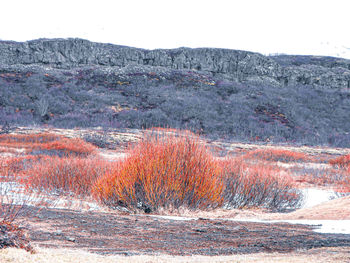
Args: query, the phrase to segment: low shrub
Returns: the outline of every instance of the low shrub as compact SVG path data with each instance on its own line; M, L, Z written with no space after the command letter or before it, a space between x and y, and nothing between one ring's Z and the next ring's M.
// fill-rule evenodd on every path
M4 221L0 221L0 249L6 248L8 247L12 247L24 249L29 252L33 253L35 252L33 248L30 244L30 242L28 238L25 234L22 228L19 227L11 222Z
M67 156L71 155L78 156L86 156L93 153L96 149L96 147L89 143L88 143L81 139L77 138L61 138L61 139L36 146L29 152L32 154L37 154Z
M33 165L33 163L34 163L40 159L40 156L19 156L17 157L6 157L0 158L0 175L3 179L4 180L12 180L17 175L24 170L27 169Z
M280 149L258 149L249 152L242 157L245 159L256 159L260 160L273 161L278 162L276 161L288 162L309 161L311 160L311 158L305 154L303 153Z
M222 204L223 200L221 196L223 189L223 184L221 180L221 168L210 153L203 144L199 142L199 137L189 132L185 131L175 134L166 132L159 130L159 132L152 132L130 150L127 157L113 173L108 173L103 177L98 180L94 190L96 196L104 203L110 206L114 206L122 204L133 209L140 208L146 211L155 211L161 207L166 208L177 208L184 206L193 209L202 209L218 207Z
M50 157L44 157L30 168L22 172L22 181L26 186L28 190L33 189L43 192L61 194L66 194L80 196L86 196L91 194L91 188L98 177L112 170L113 164L114 163L96 158L92 158L70 157L60 158L56 156Z
M266 163L262 162L255 164L250 164L239 158L232 159L232 158L221 162L224 168L224 174L225 190L223 195L225 200L226 207L236 208L263 207L274 210L282 210L288 208L293 208L298 206L301 200L300 192L294 187L292 178L277 166L272 166Z
M62 136L54 134L48 133L40 133L36 134L4 134L0 135L0 145L8 146L9 145L13 147L17 145L20 147L24 147L27 144L41 144L51 142L59 139L63 137Z
M47 133L40 133L38 134L8 134L0 135L0 146L7 147L18 148L22 148L26 149L27 153L34 155L56 155L65 156L69 155L86 156L93 153L96 149L96 147L89 143L81 139L77 138L69 138L59 135Z
M342 175L341 176L341 181L339 184L338 191L343 192L349 193L350 191L350 154L346 155L344 155L330 160L329 163L333 166L338 169L338 174Z
M329 163L334 166L336 166L340 168L343 168L348 169L350 166L350 154L346 155L344 155L330 160Z
M6 176L20 175L21 181L28 191L35 190L42 192L78 196L82 197L91 195L101 202L113 208L124 206L131 210L141 209L147 212L156 211L161 208L170 209L185 207L193 210L198 209L209 209L224 206L230 208L263 207L275 210L280 210L290 207L296 207L300 199L299 193L294 187L291 179L285 171L266 162L251 162L242 158L220 159L215 157L199 136L188 131L180 131L164 129L155 129L144 132L144 138L129 148L126 158L111 162L87 155L93 152L95 147L79 139L62 138L41 144L39 150L55 150L64 152L64 156L51 156L39 155L28 158L18 157L2 160L0 168Z

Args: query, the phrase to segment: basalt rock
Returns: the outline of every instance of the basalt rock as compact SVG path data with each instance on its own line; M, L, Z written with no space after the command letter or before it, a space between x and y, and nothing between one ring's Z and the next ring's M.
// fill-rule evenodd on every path
M0 68L11 66L20 67L26 65L34 65L53 68L66 69L88 66L104 66L121 68L132 65L162 67L171 69L199 71L218 76L223 75L227 79L237 80L242 82L247 80L266 81L270 84L295 86L299 84L320 87L346 89L350 88L350 60L326 57L306 56L265 56L258 53L236 50L209 48L185 48L148 50L109 44L96 43L81 39L41 39L21 43L8 41L0 41Z

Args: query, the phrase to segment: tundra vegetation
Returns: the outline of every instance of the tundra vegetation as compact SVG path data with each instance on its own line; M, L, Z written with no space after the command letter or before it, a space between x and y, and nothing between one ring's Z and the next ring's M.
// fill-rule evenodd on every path
M277 167L262 161L251 163L243 158L218 158L213 155L198 135L188 131L165 130L155 129L148 131L143 139L134 145L129 147L126 157L116 161L107 161L96 155L97 148L91 144L79 139L49 134L15 135L0 135L0 146L14 150L23 149L26 155L13 157L1 158L1 172L6 180L14 179L19 183L25 185L27 191L33 190L43 192L77 196L75 197L93 196L101 203L111 207L123 206L131 210L141 209L156 212L159 208L174 209L181 207L192 209L210 209L224 206L233 208L256 207L264 207L272 209L282 209L296 205L299 199L299 192L295 189L292 179Z
M155 128L144 130L143 136L139 141L129 144L125 157L109 160L102 157L99 153L102 149L79 138L71 138L52 133L22 134L0 134L0 151L9 154L0 156L1 190L0 214L2 224L8 231L19 231L13 223L17 215L22 212L30 200L26 200L20 205L9 193L15 190L9 186L14 185L29 196L39 199L42 206L46 197L57 198L62 196L75 199L93 198L95 202L112 209L121 209L134 213L156 213L184 208L194 211L220 208L229 209L261 208L271 211L281 211L298 208L302 202L300 187L302 183L331 187L340 192L350 193L350 160L348 155L326 160L309 154L282 149L261 149L245 151L223 157L215 154L208 145L205 138L187 130ZM330 164L324 169L300 169L296 166L286 167L277 164L298 164L302 162L314 164ZM17 246L32 250L23 237Z

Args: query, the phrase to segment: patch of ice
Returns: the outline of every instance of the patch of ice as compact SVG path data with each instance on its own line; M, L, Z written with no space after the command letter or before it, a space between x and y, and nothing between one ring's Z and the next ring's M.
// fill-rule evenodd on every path
M335 192L331 190L324 190L313 188L307 188L301 190L304 198L303 205L302 203L302 208L309 208L336 198L338 197L336 193L337 192Z

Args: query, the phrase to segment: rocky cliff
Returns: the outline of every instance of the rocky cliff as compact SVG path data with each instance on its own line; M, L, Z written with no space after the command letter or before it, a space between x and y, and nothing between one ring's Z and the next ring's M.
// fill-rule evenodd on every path
M70 69L85 66L97 66L124 67L128 65L141 65L161 67L183 70L193 70L205 72L214 75L225 75L226 78L235 79L239 81L252 80L268 80L284 85L292 85L303 84L336 88L350 88L350 60L325 57L305 56L264 56L260 54L251 52L225 49L203 48L192 49L188 48L148 50L108 44L95 43L81 39L40 39L21 43L4 41L0 42L0 67L12 65L38 65L63 69Z

